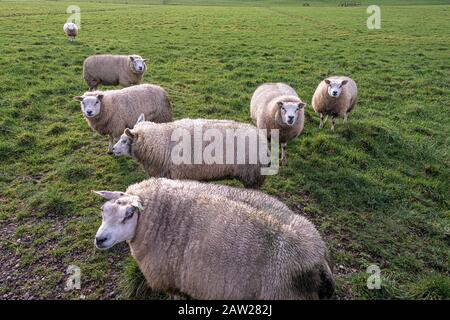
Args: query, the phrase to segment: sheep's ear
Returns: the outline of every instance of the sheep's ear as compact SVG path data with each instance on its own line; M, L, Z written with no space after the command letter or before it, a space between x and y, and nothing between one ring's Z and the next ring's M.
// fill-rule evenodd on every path
M124 192L112 191L114 192L108 191L91 191L94 193L108 200L114 200L119 198L125 195L125 193Z
M330 84L330 80L326 79L325 80L324 79L325 83L329 85Z
M284 102L281 101L277 102L278 107L281 107L279 108L283 107L283 103Z
M134 137L134 135L129 128L126 128L124 132L127 136L133 139Z
M146 62L148 60L146 59L142 59L143 62Z
M305 107L306 105L307 104L303 102L299 102L298 107L300 109Z
M76 101L82 102L84 98L84 96L75 96L73 99Z
M145 121L145 117L144 113L141 113L137 120L137 123L136 121L135 125L141 122L144 122Z
M131 203L132 206L136 208L140 211L141 211L143 210L143 206L141 201L139 197L138 196L134 196L136 197L133 197L133 199Z
M97 97L101 102L104 97L104 94L98 94Z
M348 80L344 80L341 82L341 86L343 86L347 84L348 82Z
M134 57L133 56L129 56L130 60L133 61L134 61Z

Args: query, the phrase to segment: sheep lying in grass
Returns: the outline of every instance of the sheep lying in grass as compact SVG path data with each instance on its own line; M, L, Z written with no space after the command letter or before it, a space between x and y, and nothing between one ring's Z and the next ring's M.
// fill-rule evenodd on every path
M345 123L347 120L348 114L354 107L357 101L357 87L355 82L349 77L337 76L326 78L321 82L316 89L312 99L312 106L315 112L320 114L320 128L323 128L324 124L330 114L332 118L332 130L335 130L336 121L336 117L343 117Z
M298 136L304 128L304 108L306 104L302 102L293 88L286 84L282 83L268 83L259 86L254 93L251 100L250 108L252 120L258 128L267 129L271 130L275 129L279 129L279 136L282 149L281 159L283 164L287 165L286 152L287 141L288 142Z
M267 137L260 133L254 126L229 120L184 119L168 123L157 123L144 121L144 116L141 116L133 129L125 129L124 133L113 148L113 152L117 156L125 155L131 156L142 165L149 176L164 177L175 179L186 179L210 181L232 178L239 179L245 187L254 188L259 188L265 180L265 175L261 175L261 169L267 164L261 164L259 156L252 153L255 149L250 148L250 143L245 142L245 137L254 137L259 143ZM210 160L203 158L209 141L201 141L197 144L195 135L198 130L202 131L200 139L202 139L204 133L208 132L220 135L219 141L213 141L220 144L219 148L223 155ZM185 152L188 158L175 161L173 156ZM185 145L188 150L174 150ZM229 138L229 132L236 135ZM200 155L200 159L196 161L196 157Z
M114 143L114 138L119 138L126 128L132 127L142 113L150 120L156 122L167 122L172 121L171 106L168 98L164 89L155 85L144 84L118 90L87 92L82 96L77 96L73 98L80 103L83 114L91 128L102 135L109 135L109 148L108 153L112 155L112 150Z
M314 226L305 218L295 214L276 199L257 191L201 183L193 181L170 180L162 178L152 178L140 183L132 185L125 192L95 192L108 200L102 207L102 223L96 234L95 245L101 249L107 249L120 242L127 241L131 251L152 290L177 295L185 295L197 299L324 299L332 297L334 289L334 279L328 262L326 246Z
M147 68L145 61L147 61L138 55L94 55L85 59L83 66L83 75L85 80L89 87L90 92L91 91L97 90L99 84L108 85L117 85L119 84L124 87L138 84L142 82L143 76Z
M75 41L75 39L78 33L78 28L76 24L71 22L67 22L69 23L65 23L63 27L64 32L68 37L69 41L71 42Z

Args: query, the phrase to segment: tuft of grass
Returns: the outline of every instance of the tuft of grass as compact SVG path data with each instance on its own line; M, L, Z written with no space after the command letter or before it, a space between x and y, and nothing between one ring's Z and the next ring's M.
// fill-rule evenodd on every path
M45 192L40 193L31 198L29 202L29 207L31 212L33 212L36 216L41 217L45 216L50 217L57 217L62 215L69 214L72 210L72 202L66 194L62 192L57 188L53 188Z
M127 299L144 300L166 299L169 297L162 293L153 292L152 289L148 287L144 276L136 263L132 258L128 258L125 264L124 275L120 284L121 289L123 298Z
M422 279L418 284L413 287L412 292L412 296L416 299L426 299L430 300L443 299L450 300L450 277L445 275L435 274L436 275L431 275Z

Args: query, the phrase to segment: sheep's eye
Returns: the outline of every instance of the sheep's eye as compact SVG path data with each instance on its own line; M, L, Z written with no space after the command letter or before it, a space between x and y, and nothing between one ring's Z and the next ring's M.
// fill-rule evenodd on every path
M282 106L282 111L285 112L286 112L286 109L283 107Z

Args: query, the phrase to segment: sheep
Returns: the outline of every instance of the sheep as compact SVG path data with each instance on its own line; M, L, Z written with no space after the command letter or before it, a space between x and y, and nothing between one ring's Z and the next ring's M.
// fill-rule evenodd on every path
M304 125L304 108L306 104L301 100L293 88L286 84L282 83L267 83L259 86L253 94L250 105L251 118L258 128L271 130L278 129L281 146L281 160L282 164L287 165L286 152L287 143L298 136L302 132Z
M119 84L124 87L128 87L132 85L136 85L141 83L145 72L147 68L145 61L147 60L138 55L94 55L85 59L83 65L83 75L90 91L96 91L99 84L108 85L117 85Z
M228 120L188 119L184 119L168 123L156 123L144 120L144 115L138 119L133 129L125 129L119 140L113 147L113 151L116 156L132 156L144 169L149 176L164 177L175 179L187 179L207 181L212 181L230 178L235 178L241 181L247 188L260 188L266 178L262 170L268 164L261 160L261 153L268 154L266 145L260 145L267 140L266 136L251 125ZM208 159L204 158L206 151L215 144L204 141L197 143L198 139L197 135L200 130L201 140L208 134L215 134L214 142L220 145L214 150L215 158ZM186 158L180 160L173 158L180 153L187 154ZM252 149L252 140L256 146L259 142L259 150ZM251 141L246 143L247 138Z
M63 28L64 32L68 37L69 41L71 42L75 41L75 39L78 33L78 28L76 24L71 22L68 22L64 24Z
M130 186L124 192L93 191L108 200L102 207L102 223L95 236L95 247L105 250L120 242L127 241L132 255L144 275L149 286L156 291L199 299L241 300L288 299L327 299L332 297L334 290L334 281L325 244L313 224L303 217L295 214L273 197L256 191L183 180L171 180L163 178L152 178Z
M120 137L126 128L134 125L138 118L142 113L150 120L156 122L167 122L172 121L171 106L165 90L158 85L143 84L117 90L87 92L82 96L77 96L73 99L80 102L83 114L87 122L92 129L102 135L109 135L109 145L108 154L112 154L112 150L114 143L114 139Z
M331 130L335 130L336 122L336 117L344 117L344 124L348 120L348 115L357 103L357 86L354 80L348 77L340 76L334 76L326 79L321 82L316 89L312 99L312 106L315 112L320 114L320 123L319 128L323 128L328 116L331 115L332 119L332 125Z

